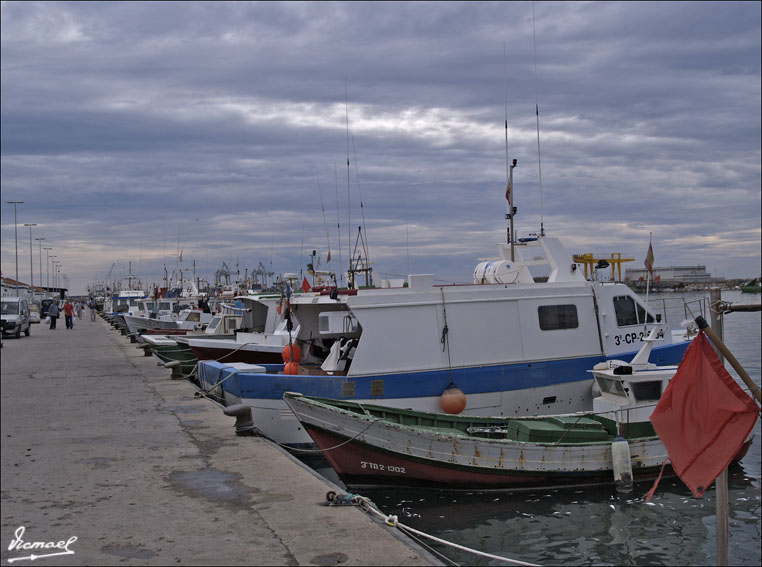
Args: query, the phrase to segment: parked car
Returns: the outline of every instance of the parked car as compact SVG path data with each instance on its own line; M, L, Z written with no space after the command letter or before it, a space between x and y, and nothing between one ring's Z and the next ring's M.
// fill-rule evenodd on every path
M30 312L28 300L20 297L2 297L0 304L0 312L2 323L2 335L8 335L20 338L22 331L28 337L30 334L31 325L29 316Z
M34 324L38 324L41 322L40 311L40 307L36 304L31 304L30 307L30 314L29 312L30 319L30 323Z

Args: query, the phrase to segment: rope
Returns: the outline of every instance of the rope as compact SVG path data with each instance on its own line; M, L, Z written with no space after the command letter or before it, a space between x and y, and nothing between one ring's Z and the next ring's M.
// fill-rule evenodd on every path
M234 370L224 378L220 379L213 385L207 389L200 389L196 394L200 394L205 396L211 392L215 388L223 383L231 377L238 374L238 373L245 372L245 370ZM222 373L223 369L220 369L220 376Z
M437 543L474 554L483 557L509 563L515 565L537 567L536 564L529 563L483 552L444 540L415 529L399 522L398 516L394 515L386 515L379 510L372 501L365 497L357 495L353 495L353 500L357 500L359 507L365 511L373 514L380 518L388 525L399 529L408 534L412 534L429 539Z
M294 451L306 453L322 453L337 449L355 440L367 431L371 427L376 424L376 420L370 422L368 426L351 438L348 439L339 444L332 447L321 449L304 449L285 445L273 440L278 445L290 451Z
M444 292L444 288L440 288L442 298L443 314L444 326L442 332L441 342L443 345L443 352L446 347L448 359L448 367L449 371L450 383L452 383L452 367L450 350L449 343L449 330L447 322L446 305Z

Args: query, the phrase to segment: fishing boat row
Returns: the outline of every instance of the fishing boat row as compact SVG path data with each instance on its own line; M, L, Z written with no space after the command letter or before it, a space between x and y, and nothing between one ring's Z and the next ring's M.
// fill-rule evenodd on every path
M465 406L458 412L470 416L510 416L547 415L592 410L594 381L588 371L603 361L633 358L650 332L654 337L650 359L656 365L674 365L680 361L690 338L685 330L672 331L666 321L649 311L637 295L624 284L587 281L557 239L542 237L517 247L516 260L508 260L508 246L498 245L502 260L478 267L471 285L435 285L433 275L411 275L405 287L313 292L250 300L242 321L246 329L227 342L227 350L209 353L199 360L196 377L204 389L215 391L226 405L245 404L253 409L257 429L287 446L313 445L312 439L283 403L285 392L430 412L442 411L442 395L453 385L465 395ZM546 281L535 281L528 268L543 264L550 270ZM199 354L198 344L213 344L203 339L191 339L188 344ZM276 361L286 345L290 348L287 360ZM254 365L249 367L232 367L230 362ZM223 360L211 359L219 353Z

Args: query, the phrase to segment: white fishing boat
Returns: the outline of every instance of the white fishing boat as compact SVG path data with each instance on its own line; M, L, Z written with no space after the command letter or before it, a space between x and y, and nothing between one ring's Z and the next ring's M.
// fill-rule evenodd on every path
M656 340L653 336L649 336L640 350L630 362L619 360L610 360L598 364L590 371L595 381L594 387L593 410L596 414L604 416L621 423L625 431L633 424L648 422L653 411L670 381L677 371L678 365L657 365L649 361L651 349Z
M184 309L177 313L173 313L171 317L166 315L164 319L124 314L122 316L130 332L136 335L145 334L146 331L155 332L176 332L199 331L203 330L213 319L213 314L204 312L197 309Z
M180 371L186 375L192 374L198 360L195 354L189 346L187 341L201 337L219 339L234 336L235 330L241 326L242 315L234 310L216 314L205 328L200 331L189 331L183 334L159 334L148 332L140 335L137 340L151 348L152 355L164 363L178 361L182 362Z
M278 363L282 361L282 349L299 334L305 322L301 317L290 317L291 328L289 332L289 321L284 312L285 297L278 294L267 293L248 296L239 296L234 299L243 306L241 324L234 337L228 338L219 337L215 338L195 337L188 340L188 344L199 360L218 360L228 362L239 362L253 364ZM305 361L316 363L321 361L320 356L308 351L304 353ZM296 297L317 297L316 293L290 296L289 302L298 301Z
M648 310L637 295L622 283L587 281L559 240L544 236L528 242L498 245L500 260L478 264L472 285L435 285L433 275L410 275L406 287L351 290L343 294L308 294L290 299L290 309L280 313L281 321L288 315L293 323L288 339L311 357L299 363L296 375L284 374L284 364L264 364L265 373L238 371L221 385L226 404L249 404L270 425L263 429L266 435L286 444L312 444L308 436L284 408L282 397L287 390L309 395L432 412L441 411L441 395L453 383L467 396L463 415L482 416L511 416L544 415L593 410L593 381L587 370L610 359L632 359L649 332L654 339L649 360L656 365L678 364L689 342L683 331L672 332L667 322ZM234 371L221 362L201 361L198 374L223 378ZM545 281L535 280L529 268L545 265L549 273Z

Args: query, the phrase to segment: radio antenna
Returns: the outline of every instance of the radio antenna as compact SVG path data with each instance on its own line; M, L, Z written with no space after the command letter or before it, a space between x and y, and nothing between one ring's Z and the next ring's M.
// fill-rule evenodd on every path
M533 44L534 60L535 89L536 99L536 117L537 139L538 165L539 196L540 200L540 215L541 219L540 228L540 237L544 236L544 223L542 190L541 162L540 139L539 110L538 95L537 62L536 37L535 24L534 1L532 3Z

